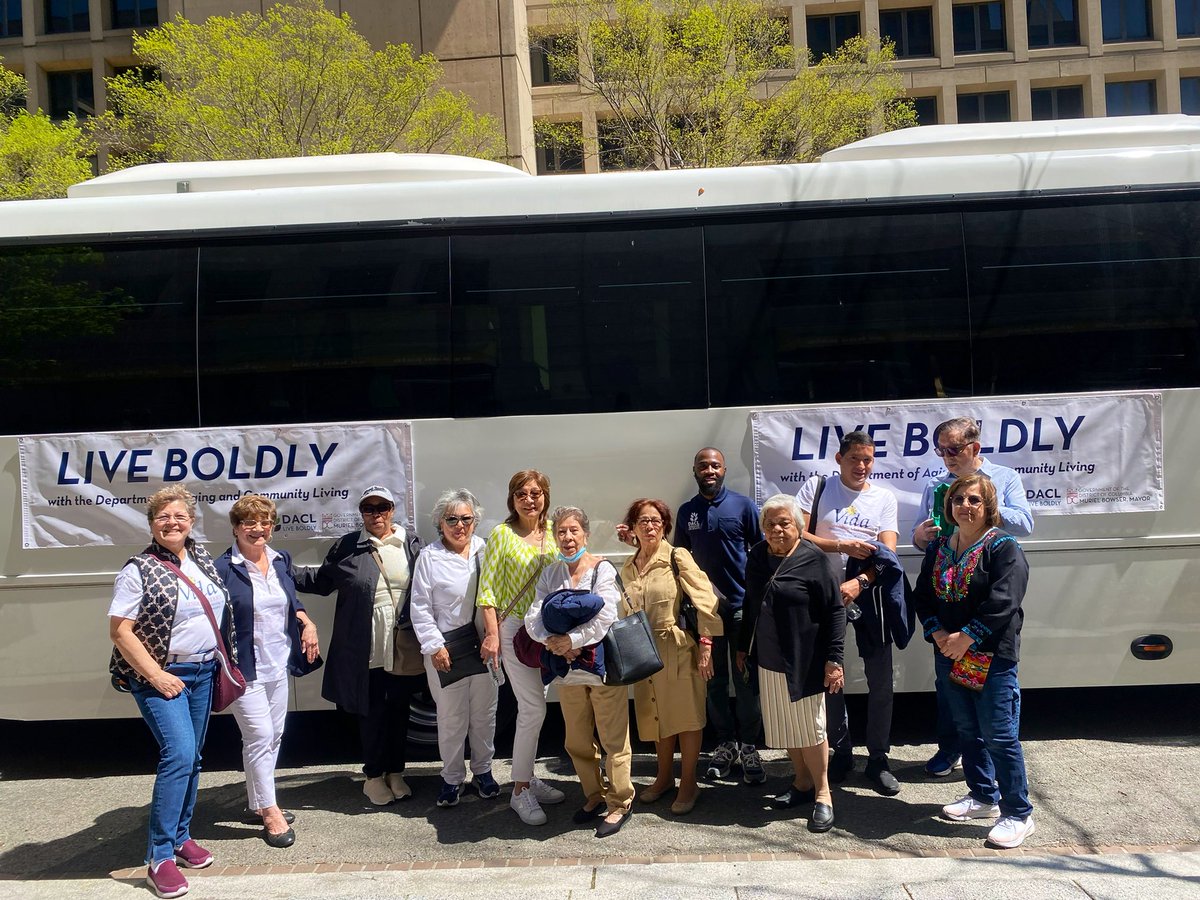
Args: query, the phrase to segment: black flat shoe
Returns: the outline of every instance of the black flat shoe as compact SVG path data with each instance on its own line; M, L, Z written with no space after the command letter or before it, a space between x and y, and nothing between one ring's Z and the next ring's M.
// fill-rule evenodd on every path
M617 833L632 817L632 809L628 809L616 823L609 823L606 819L601 821L596 827L595 836L598 838L603 838Z
M791 809L803 804L812 803L815 799L815 788L804 790L798 789L794 785L772 799L772 805L777 808L784 809Z
M833 826L835 821L833 809L830 805L818 802L814 806L813 811L808 824L808 830L817 833L821 833L829 831Z
M602 818L607 815L607 807L604 802L600 802L590 810L583 806L575 812L572 817L572 821L578 825L584 825L591 824L596 818Z
M264 826L262 834L264 840L270 847L281 849L291 847L295 841L295 833L293 829L289 827L287 831L279 834L271 834Z
M243 823L255 825L262 824L262 818L257 811L248 808L243 810L242 817ZM281 810L284 820L289 826L295 823L296 817L291 811L285 810Z

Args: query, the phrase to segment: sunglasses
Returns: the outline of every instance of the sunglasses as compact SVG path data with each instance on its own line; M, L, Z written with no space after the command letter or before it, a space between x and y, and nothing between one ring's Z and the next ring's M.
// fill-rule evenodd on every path
M456 527L461 523L463 526L470 527L476 520L473 515L456 516L452 515L450 516L445 516L443 520L452 527Z
M935 447L934 452L940 459L948 456L952 458L956 457L975 442L969 442L956 447L951 446L945 447L939 446Z
M383 515L389 512L393 509L393 505L389 504L364 504L359 507L360 513L364 515Z
M953 506L957 507L967 505L974 507L978 507L983 505L984 501L982 497L975 495L955 495L950 501Z

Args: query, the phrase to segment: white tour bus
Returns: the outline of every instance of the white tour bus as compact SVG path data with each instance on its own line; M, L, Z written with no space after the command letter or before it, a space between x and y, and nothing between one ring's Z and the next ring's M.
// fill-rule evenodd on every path
M884 401L891 403L1135 390L1162 392L1166 508L1162 512L1042 517L1025 545L1033 571L1026 607L1021 680L1028 687L1193 683L1200 680L1200 487L1190 455L1200 434L1200 121L1183 116L918 128L881 136L831 152L818 164L537 179L498 164L447 157L366 156L142 166L76 186L69 199L0 203L0 719L57 719L133 716L134 705L109 687L106 613L114 574L139 545L23 550L17 435L400 419L413 421L416 524L430 540L429 508L443 488L467 486L488 508L482 535L503 516L506 479L519 468L540 467L553 481L553 499L588 509L600 552L620 553L611 528L634 496L660 496L674 507L693 493L691 455L705 444L725 449L731 489L753 493L750 410ZM918 636L898 659L898 690L931 689L930 651ZM1174 651L1156 660L1136 659L1130 642L1161 633ZM295 708L321 709L318 675L297 683ZM329 541L286 542L301 563L318 563ZM328 640L333 600L305 598ZM904 562L914 574L920 557L908 548ZM347 504L373 477L364 470Z

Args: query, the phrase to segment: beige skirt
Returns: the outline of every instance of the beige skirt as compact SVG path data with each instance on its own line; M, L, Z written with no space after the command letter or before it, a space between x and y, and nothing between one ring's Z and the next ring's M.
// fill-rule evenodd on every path
M760 698L766 745L774 749L801 748L819 745L826 740L825 696L823 692L804 697L794 702L790 700L785 674L760 668L759 673Z

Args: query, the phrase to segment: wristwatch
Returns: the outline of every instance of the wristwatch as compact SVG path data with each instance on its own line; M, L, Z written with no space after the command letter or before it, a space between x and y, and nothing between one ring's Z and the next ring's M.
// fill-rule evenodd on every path
M868 578L863 574L859 574L856 578L861 590L865 591L870 587L870 582Z

